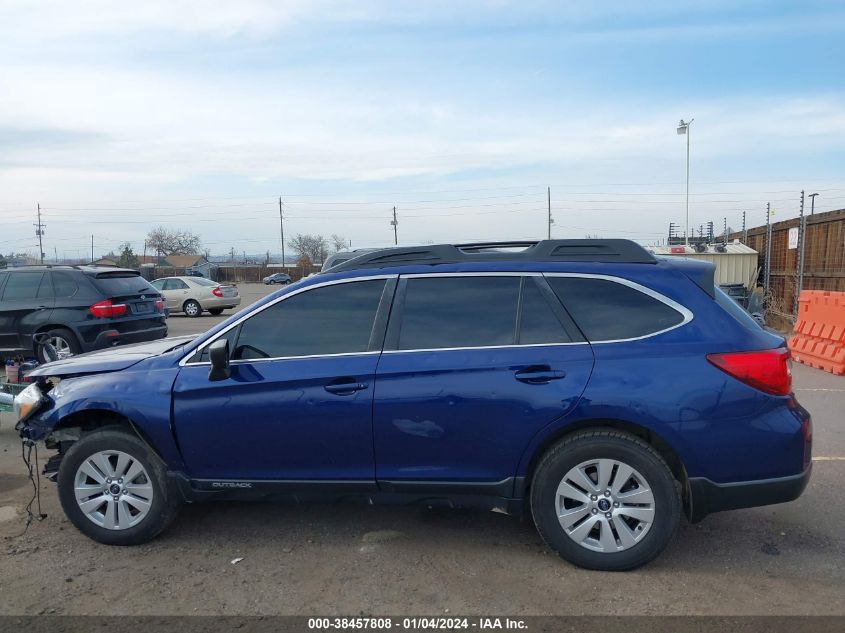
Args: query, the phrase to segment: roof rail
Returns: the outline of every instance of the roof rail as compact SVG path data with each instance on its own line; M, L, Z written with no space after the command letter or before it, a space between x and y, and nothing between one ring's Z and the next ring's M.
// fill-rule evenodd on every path
M346 261L326 271L331 273L368 268L377 268L415 264L427 264L431 265L485 261L512 261L569 262L573 261L615 263L634 263L653 264L657 262L656 258L640 245L630 240L618 239L561 239L556 240L522 241L429 245L389 248L366 253Z

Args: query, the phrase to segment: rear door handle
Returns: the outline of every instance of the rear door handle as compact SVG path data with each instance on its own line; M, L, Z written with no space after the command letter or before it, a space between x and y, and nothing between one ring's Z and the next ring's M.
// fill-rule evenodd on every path
M364 382L343 382L341 383L332 383L324 386L324 388L327 392L339 395L350 395L354 393L368 388L368 383Z
M566 374L563 370L554 370L547 366L533 366L515 372L514 376L518 380L530 384L546 384L552 381L564 378Z

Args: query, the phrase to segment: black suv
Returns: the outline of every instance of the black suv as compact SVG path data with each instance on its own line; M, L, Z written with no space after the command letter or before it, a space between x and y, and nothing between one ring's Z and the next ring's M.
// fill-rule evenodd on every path
M41 362L48 360L43 347L47 341L53 345L61 358L122 343L143 342L165 337L167 333L164 312L164 303L159 292L134 270L97 266L33 266L0 271L0 354L21 351L34 352ZM32 337L42 334L36 343Z

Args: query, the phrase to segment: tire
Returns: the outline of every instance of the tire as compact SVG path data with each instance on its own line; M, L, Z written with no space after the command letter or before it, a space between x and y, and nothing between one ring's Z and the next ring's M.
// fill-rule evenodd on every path
M625 432L607 429L576 432L552 447L541 460L532 479L530 497L532 517L543 540L564 559L582 568L605 571L620 571L634 569L654 559L669 543L679 523L682 507L680 488L666 463L654 449L638 438ZM589 480L579 477L582 472Z
M195 318L201 316L203 310L200 304L195 300L191 299L186 301L183 305L183 311L187 316L191 318Z
M46 335L59 353L59 360L81 353L81 347L75 335L69 330L65 328L54 328L40 334ZM35 352L40 363L46 363L50 360L47 356L43 345L37 345Z
M150 541L163 531L176 517L180 504L178 492L167 480L165 466L155 453L134 434L118 429L104 429L85 435L71 446L62 459L58 474L58 489L60 502L67 517L83 534L100 543L111 545L134 545ZM114 497L101 491L99 486L108 487L108 478L102 485L86 473L91 473L103 480L104 467L92 470L89 459L102 464L98 458L105 453L114 453L107 464L113 468L112 474L118 475L122 466L126 474L133 477L131 483L120 481L130 494L117 491L121 501L113 502ZM81 506L75 491L77 486L91 487L90 493L85 491L88 514ZM140 509L148 501L148 508L139 520ZM118 453L129 457L130 461L120 462ZM98 512L96 502L102 498L102 504ZM142 472L133 476L133 472L138 472L138 466ZM118 520L127 524L121 527ZM132 517L132 511L139 513ZM109 521L113 527L106 527Z
M215 308L207 310L209 313L214 316L219 316L225 310L222 308Z

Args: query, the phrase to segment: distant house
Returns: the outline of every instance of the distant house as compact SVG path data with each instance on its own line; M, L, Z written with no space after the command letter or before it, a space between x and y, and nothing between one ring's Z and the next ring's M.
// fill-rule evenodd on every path
M188 269L193 267L205 259L200 255L167 255L159 265L163 267L168 266L177 269Z
M100 266L109 266L116 267L119 265L117 261L107 257L105 257L91 262L91 265Z

